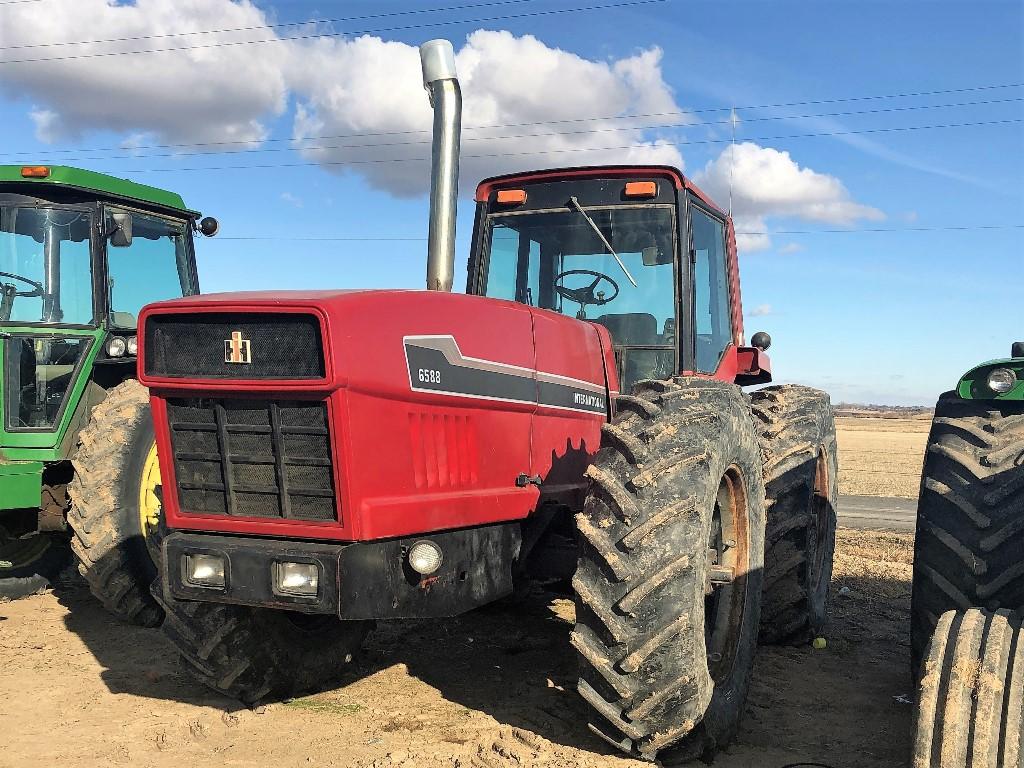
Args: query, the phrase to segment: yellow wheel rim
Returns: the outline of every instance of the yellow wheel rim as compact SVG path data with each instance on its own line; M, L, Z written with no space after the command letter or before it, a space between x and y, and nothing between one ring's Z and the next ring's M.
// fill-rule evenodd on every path
M158 491L161 485L160 469L155 441L147 453L142 473L139 492L139 509L141 530L144 537L148 538L149 533L159 525L162 507Z

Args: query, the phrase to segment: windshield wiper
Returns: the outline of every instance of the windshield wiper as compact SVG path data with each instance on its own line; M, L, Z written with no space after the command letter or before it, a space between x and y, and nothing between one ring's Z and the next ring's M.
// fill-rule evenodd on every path
M571 206L575 208L584 218L600 239L608 251L614 258L627 278L634 287L638 287L637 283L626 267L624 263L594 221L585 211L580 204L575 196L569 198Z

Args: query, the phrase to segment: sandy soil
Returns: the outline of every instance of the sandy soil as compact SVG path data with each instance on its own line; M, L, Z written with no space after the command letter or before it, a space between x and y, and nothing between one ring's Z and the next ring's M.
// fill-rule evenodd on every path
M916 499L918 495L925 447L931 422L929 417L899 418L839 417L836 419L840 469L840 493L854 495L893 496Z
M249 711L198 686L184 673L158 631L128 627L112 622L79 582L73 580L55 592L0 605L0 766L7 768L42 765L109 766L129 763L138 766L349 766L356 768L436 766L488 768L624 768L645 765L617 756L586 730L587 709L574 691L574 661L568 642L574 606L563 596L541 593L523 609L489 608L449 621L385 623L371 636L364 656L345 685L304 698ZM806 647L760 650L744 724L737 743L713 762L717 768L777 768L801 761L855 768L904 765L910 739L911 707L893 698L908 693L908 634L911 541L906 535L841 531L836 562L833 618L825 651Z

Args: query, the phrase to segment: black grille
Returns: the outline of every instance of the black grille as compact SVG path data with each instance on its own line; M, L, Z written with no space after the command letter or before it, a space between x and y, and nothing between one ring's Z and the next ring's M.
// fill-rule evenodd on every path
M325 376L323 349L319 321L312 315L265 313L198 313L194 314L155 315L147 319L144 338L147 375L170 377L252 379L319 379ZM239 341L247 342L249 362L244 364L226 362L226 346L236 333L240 333Z
M320 521L335 520L333 472L326 405L321 402L191 398L166 401L180 505L183 512Z

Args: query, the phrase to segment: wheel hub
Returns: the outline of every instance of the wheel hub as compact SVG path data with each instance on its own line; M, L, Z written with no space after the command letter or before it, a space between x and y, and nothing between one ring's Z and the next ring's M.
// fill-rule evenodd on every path
M29 566L43 557L49 549L52 543L49 535L39 534L24 538L15 538L0 524L0 578L4 577L10 572Z
M162 491L160 469L155 441L148 451L142 472L139 491L139 504L140 526L143 537L148 538L153 530L159 525L162 509Z

